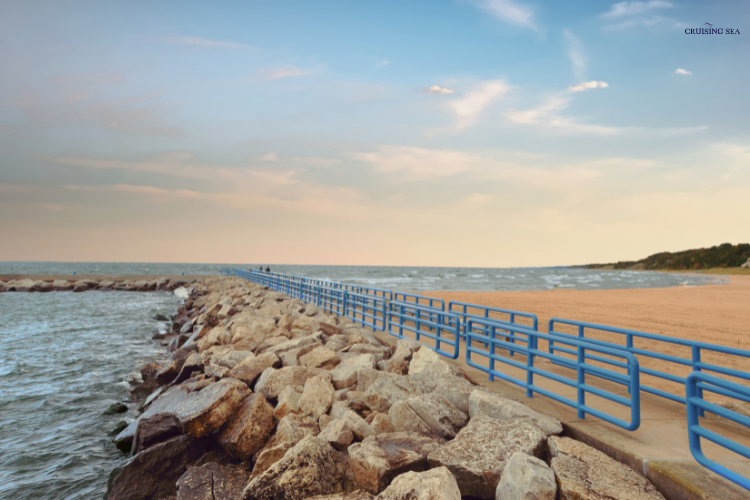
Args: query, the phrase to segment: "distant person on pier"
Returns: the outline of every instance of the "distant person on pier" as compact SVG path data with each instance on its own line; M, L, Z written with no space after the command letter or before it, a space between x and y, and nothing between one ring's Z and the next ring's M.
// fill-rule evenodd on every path
M267 266L265 271L268 273L269 271L270 273L270 268Z

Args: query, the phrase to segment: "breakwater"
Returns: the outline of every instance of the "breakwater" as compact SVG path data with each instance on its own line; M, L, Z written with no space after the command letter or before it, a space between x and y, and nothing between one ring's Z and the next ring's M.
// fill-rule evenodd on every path
M142 405L143 413L114 439L118 446L133 456L112 474L107 497L111 500L149 498L281 499L300 500L320 495L351 499L389 499L428 498L457 500L463 496L503 499L530 498L572 498L655 499L664 498L643 476L582 443L563 436L560 421L471 383L459 368L443 359L429 347L405 338L390 346L345 317L327 314L318 307L237 278L209 278L193 286L190 295L173 320L174 354L169 363L145 365L142 370L143 386L154 391Z

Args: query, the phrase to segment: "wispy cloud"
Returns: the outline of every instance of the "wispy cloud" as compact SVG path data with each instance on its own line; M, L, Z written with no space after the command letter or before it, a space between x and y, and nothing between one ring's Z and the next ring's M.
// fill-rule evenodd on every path
M512 87L503 80L494 80L492 81L486 81L476 86L462 97L453 101L449 105L457 119L456 126L460 129L468 128L476 124L479 116L487 107L499 100L510 91Z
M602 17L609 18L614 18L637 14L650 10L660 8L671 8L675 6L671 2L662 0L649 0L647 1L625 1L613 4L608 12L602 14Z
M678 68L675 72L675 74L682 75L692 75L692 72L681 68Z
M215 40L183 35L173 35L160 38L159 41L167 43L194 46L229 49L246 49L257 50L257 47L236 42Z
M609 87L608 83L601 81L590 81L588 82L584 82L575 86L571 86L567 89L572 92L579 92L584 91L590 89L601 88L605 88Z
M568 47L567 54L570 59L573 66L573 70L576 77L579 81L585 79L588 60L583 49L583 44L579 38L567 29L562 32L563 33L568 43Z
M452 89L440 86L436 84L422 90L424 92L432 94L453 94L456 92Z
M382 68L391 64L391 61L386 58L381 58L377 60L376 60L374 65L374 69L377 70Z
M537 29L533 19L533 10L528 6L520 4L511 0L483 0L479 3L483 9L495 17L506 22L520 26L527 27L533 29Z
M537 127L554 130L561 133L570 134L612 135L620 131L618 128L600 125L585 124L577 122L574 118L561 116L558 112L568 107L572 97L559 95L548 99L538 107L522 111L511 109L505 113L506 119L511 123L521 125Z
M641 26L649 27L664 22L672 22L674 19L662 16L654 16L643 19L628 19L618 23L609 25L602 27L603 31L616 31ZM674 23L673 27L678 29L681 25L681 23Z
M292 65L284 65L278 67L265 69L260 72L260 76L263 81L269 81L287 78L298 77L313 74L322 71L324 67L319 67L312 69L302 69Z

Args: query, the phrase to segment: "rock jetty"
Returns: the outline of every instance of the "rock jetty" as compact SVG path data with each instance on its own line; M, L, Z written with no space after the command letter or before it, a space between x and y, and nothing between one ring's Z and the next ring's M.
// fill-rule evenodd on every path
M89 279L70 280L60 279L13 279L6 281L0 279L0 293L7 292L44 292L63 291L82 292L94 290L105 291L137 291L141 292L156 291L173 291L188 284L193 281L166 277L159 277L149 280L135 280L127 279L115 281L108 279L95 280Z
M152 392L141 405L142 414L114 438L117 446L133 456L110 475L108 500L410 500L459 500L463 497L502 500L655 500L664 499L648 480L635 471L580 442L563 436L561 422L471 383L461 370L418 342L403 339L389 346L347 318L329 315L316 306L235 277L211 277L193 285L173 321L169 344L174 351L171 361L161 366L145 365L141 393Z

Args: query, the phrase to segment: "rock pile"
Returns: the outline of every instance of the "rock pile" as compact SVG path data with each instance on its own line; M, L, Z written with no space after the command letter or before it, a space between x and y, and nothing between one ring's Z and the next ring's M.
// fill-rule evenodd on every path
M163 367L149 367L143 378L154 391L142 404L143 413L114 439L118 446L134 456L111 476L107 499L200 500L373 500L459 500L463 497L503 500L606 499L619 500L663 498L648 481L634 471L582 443L559 436L563 429L557 420L472 384L459 369L416 341L399 340L394 349L347 318L328 315L318 307L234 277L209 278L196 285L173 321L173 359Z
M173 291L188 284L187 280L176 280L166 277L160 277L150 281L144 280L137 281L127 280L120 281L104 280L99 281L84 279L73 281L62 280L58 279L53 281L25 279L5 281L0 281L0 292L41 292L64 291L82 292L92 290L109 291L113 290L126 291Z

